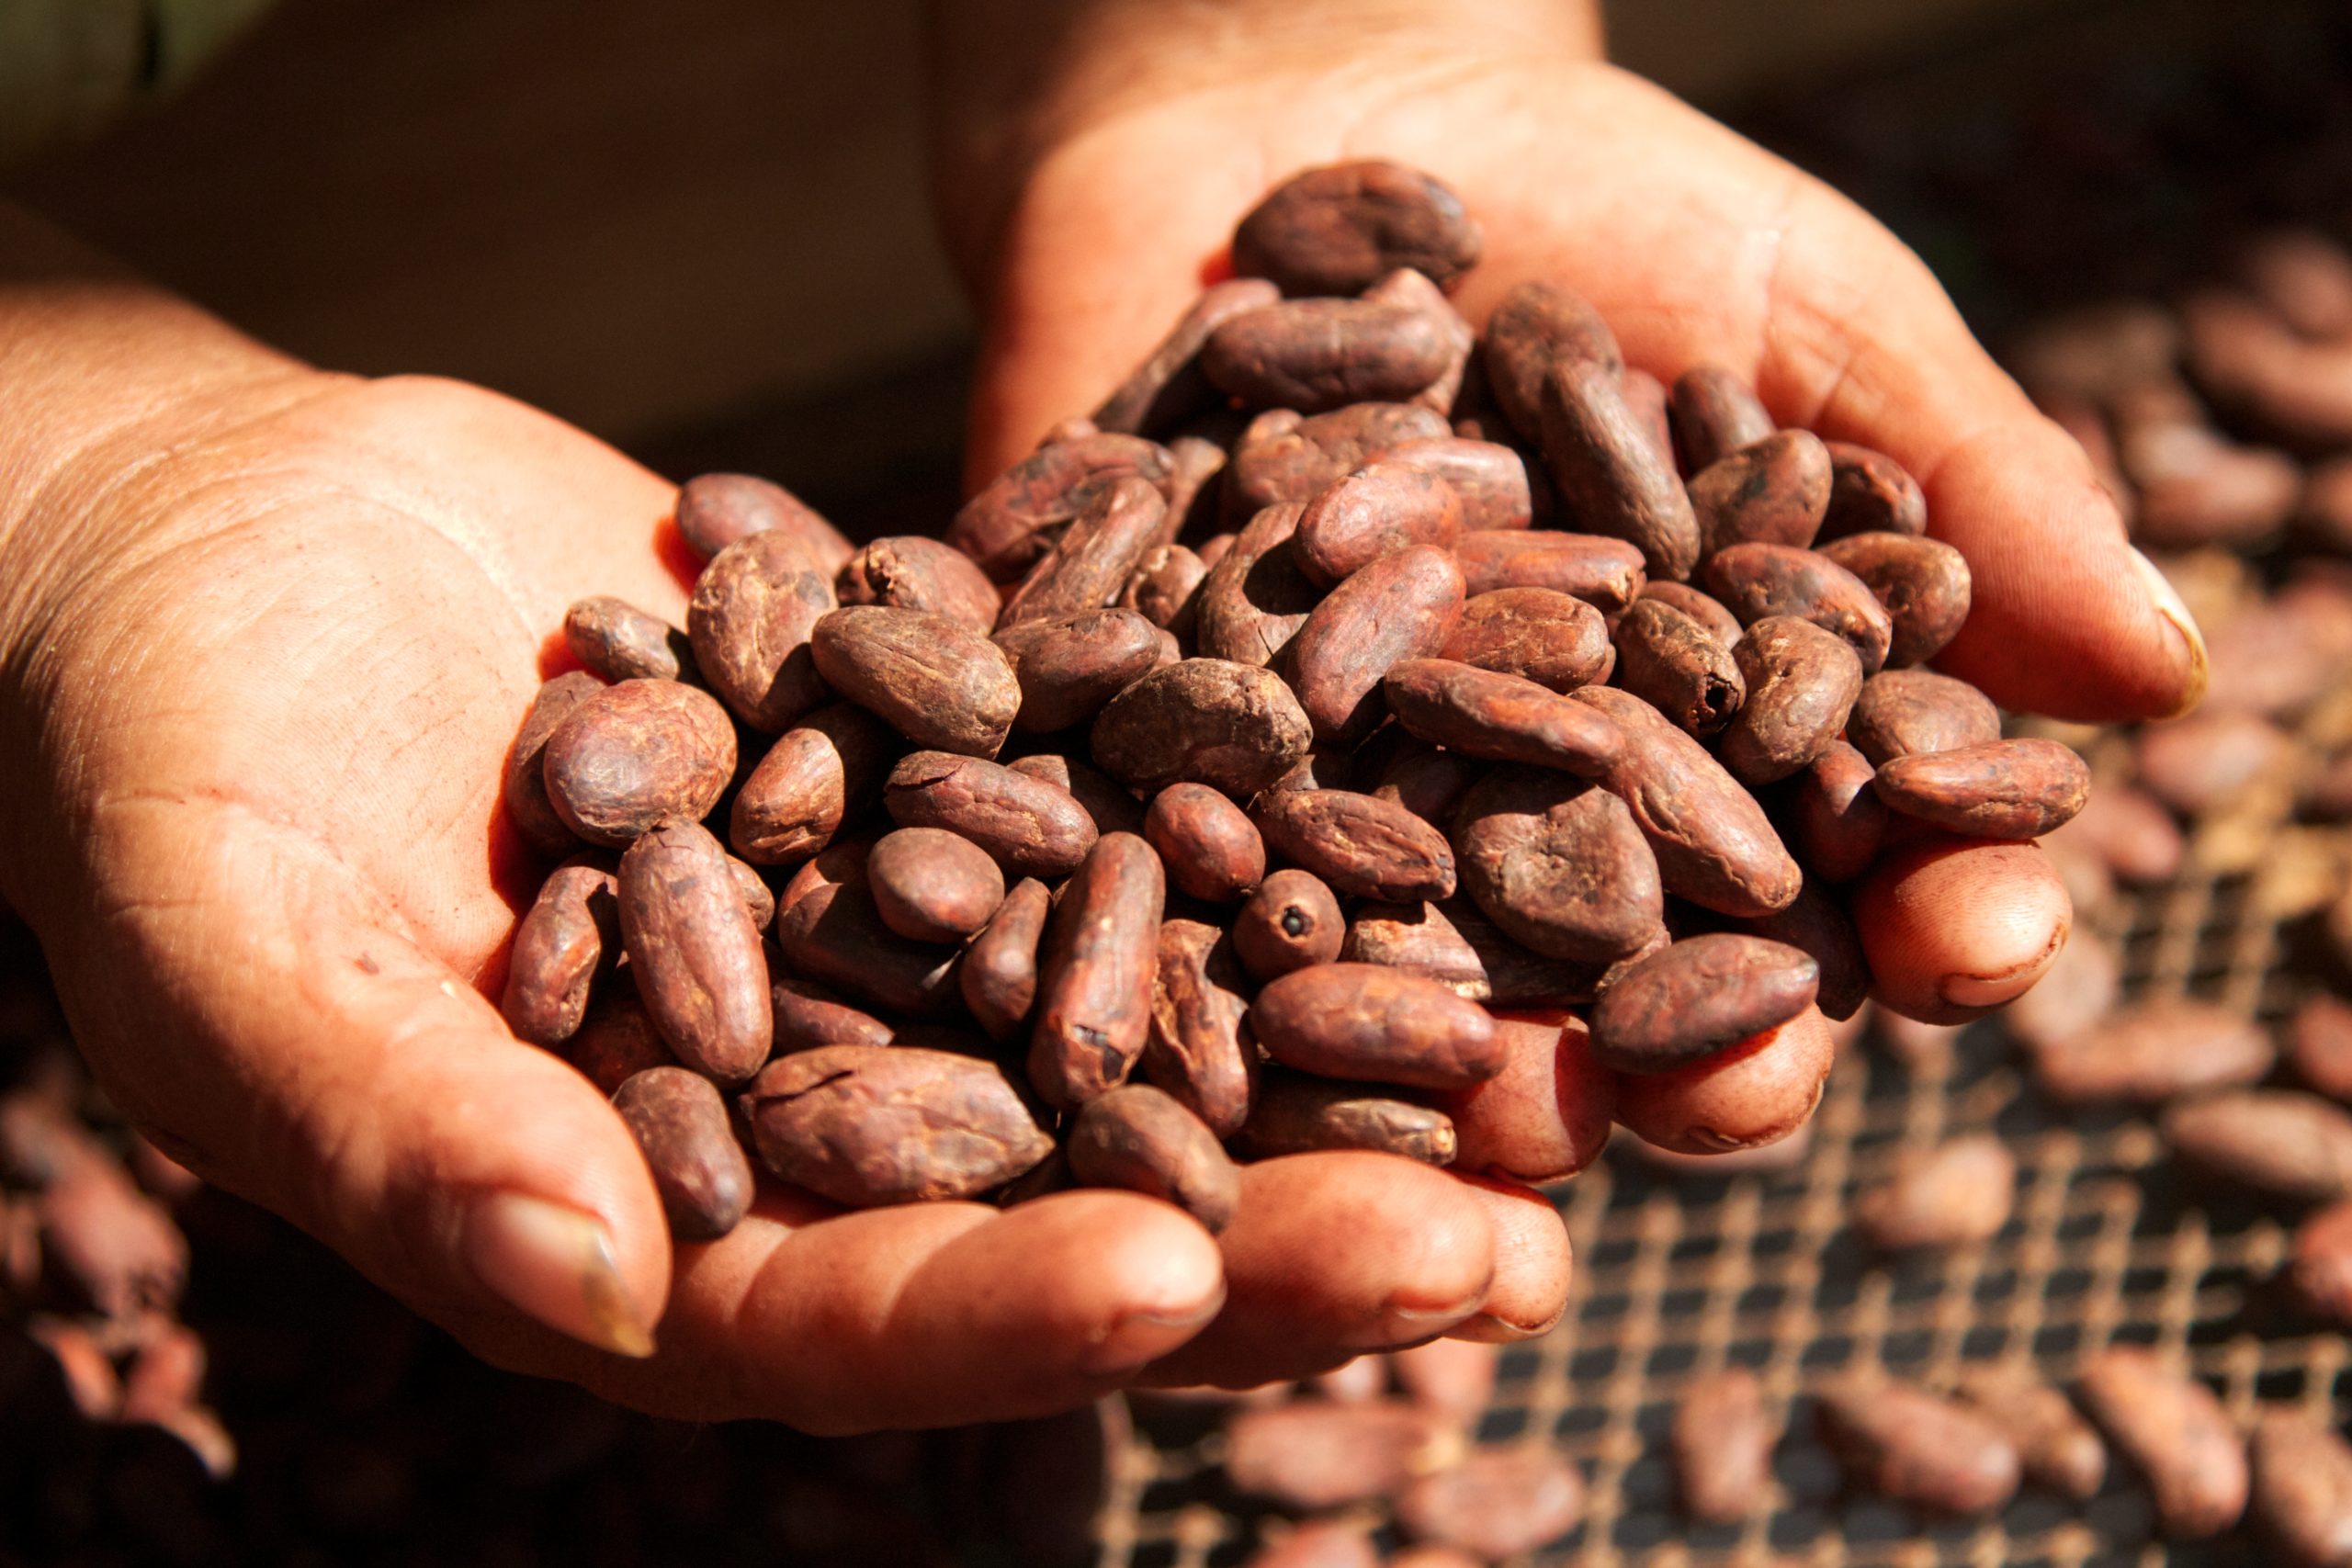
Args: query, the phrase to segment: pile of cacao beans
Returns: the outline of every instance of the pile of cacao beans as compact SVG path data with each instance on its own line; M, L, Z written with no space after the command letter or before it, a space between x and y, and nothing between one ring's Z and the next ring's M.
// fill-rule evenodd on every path
M1273 189L1234 232L1235 278L1211 286L1123 385L968 501L938 538L885 537L855 549L779 486L707 475L680 491L675 526L705 565L682 630L610 599L574 604L564 630L583 670L548 682L523 723L504 784L514 825L560 864L519 927L504 999L510 1024L596 1077L639 1135L682 1235L723 1235L752 1190L721 1089L734 1092L757 1159L778 1178L849 1206L1116 1185L1168 1198L1217 1229L1236 1201L1233 1157L1363 1147L1530 1181L1566 1177L1593 1156L1613 1120L1663 1147L1703 1155L1773 1142L1809 1115L1832 1056L1824 1018L1849 1018L1871 990L1871 920L1858 938L1845 889L1884 860L1999 856L2062 897L2031 841L2082 808L2088 773L2064 744L2003 737L2000 715L1974 688L1924 668L1967 616L1968 568L1927 531L1919 486L1882 454L1778 426L1736 375L1699 367L1668 387L1625 364L1606 322L1563 287L1522 285L1475 335L1445 294L1478 260L1481 231L1448 189L1414 170L1369 162L1307 170Z

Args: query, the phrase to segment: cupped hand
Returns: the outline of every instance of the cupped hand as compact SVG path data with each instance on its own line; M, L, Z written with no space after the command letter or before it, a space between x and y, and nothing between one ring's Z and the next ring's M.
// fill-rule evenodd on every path
M2011 708L2085 719L2143 718L2183 711L2202 694L2205 649L2187 610L2135 549L2077 445L2041 414L1976 344L1923 263L1867 215L1825 186L1634 77L1573 54L1490 51L1422 38L1406 47L1336 51L1332 59L1254 73L1240 52L1225 74L1160 95L1126 89L1099 113L1067 115L1000 216L964 225L987 265L984 350L971 430L972 471L994 472L1060 417L1091 409L1159 338L1222 262L1234 223L1271 186L1305 166L1375 156L1427 170L1452 186L1485 229L1485 255L1454 298L1475 324L1517 283L1547 279L1583 293L1612 325L1630 362L1667 380L1701 363L1725 366L1748 378L1777 420L1887 452L1921 481L1932 534L1962 550L1974 576L1968 626L1937 662ZM1948 853L1928 850L1891 857L1857 889L1882 1000L1942 1022L1975 1015L2030 985L2064 942L2071 913L2036 852Z
M302 374L276 378L248 405L206 410L200 439L123 432L44 486L7 556L8 733L28 742L6 766L16 818L8 888L39 931L85 1052L122 1111L206 1178L288 1216L493 1361L575 1379L627 1403L681 1416L770 1416L824 1431L1035 1413L1092 1397L1187 1339L1227 1292L1216 1246L1175 1208L1125 1193L1069 1192L1009 1211L951 1203L849 1214L773 1186L725 1241L674 1248L637 1147L596 1089L562 1061L510 1035L492 1003L514 920L535 879L500 814L501 761L537 682L543 646L572 598L610 592L675 620L684 593L657 545L674 492L656 477L558 422L477 389L425 380L356 381ZM1489 1242L1484 1226L1436 1224L1388 1267L1464 1297L1484 1289ZM1417 1201L1409 1179L1253 1172L1253 1191L1291 1183L1304 1214ZM1388 1287L1375 1260L1303 1287L1292 1304L1306 1320L1385 1309Z

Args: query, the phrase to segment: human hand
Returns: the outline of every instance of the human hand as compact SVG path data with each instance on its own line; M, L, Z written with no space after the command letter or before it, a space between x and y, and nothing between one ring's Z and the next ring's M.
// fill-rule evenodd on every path
M987 307L971 445L973 471L993 472L1058 417L1091 408L1153 344L1221 263L1234 222L1273 184L1302 167L1376 155L1430 172L1450 186L1485 229L1486 253L1454 297L1475 324L1517 283L1541 277L1589 298L1614 328L1629 361L1668 380L1697 363L1723 364L1748 378L1778 420L1889 453L1923 483L1932 534L1962 550L1975 582L1967 628L1936 662L2013 708L2079 718L2142 718L2185 710L2205 684L2204 647L2186 610L2136 550L2081 451L1987 358L1921 262L1865 214L1827 188L1641 81L1598 62L1566 8L1485 0L1476 19L1453 7L1384 6L1384 26L1351 38L1342 11L1315 21L1291 7L1261 34L1236 17L1266 10L1244 0L1185 10L1226 17L1220 39L1187 54L1118 0L1076 5L1067 50L1091 62L1074 86L1000 139L1028 148L1022 176L989 205L982 182L967 182L946 205ZM2071 914L2036 850L1891 855L1855 889L1882 1001L1940 1022L1974 1015L2028 987L2064 942Z
M726 1240L673 1249L642 1156L597 1089L557 1056L513 1039L493 1006L510 930L534 878L500 810L500 767L568 602L608 591L676 620L684 592L657 546L673 490L580 432L482 390L429 380L352 381L265 360L254 373L98 438L0 513L6 795L16 828L0 884L39 931L84 1051L126 1115L202 1176L288 1216L494 1362L574 1379L624 1403L687 1418L776 1417L818 1432L1031 1414L1090 1399L1186 1338L1224 1296L1216 1246L1175 1208L1124 1192L1062 1193L1011 1211L946 1203L847 1214L772 1184ZM1452 1273L1442 1226L1414 1269L1463 1294L1484 1283L1485 1251ZM1381 1195L1378 1184L1306 1212L1325 1224Z

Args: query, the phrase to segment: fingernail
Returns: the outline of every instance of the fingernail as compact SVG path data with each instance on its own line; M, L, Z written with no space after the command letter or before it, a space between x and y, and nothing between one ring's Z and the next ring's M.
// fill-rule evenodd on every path
M2190 612L2172 584L2152 560L2135 547L2129 547L2130 558L2155 608L2183 645L2187 676L2181 698L2170 711L2157 717L2177 716L2193 709L2205 694L2210 678L2210 662L2205 641Z
M1517 1324L1491 1314L1477 1313L1446 1332L1448 1337L1483 1343L1500 1344L1516 1343L1542 1337L1559 1323L1565 1309L1542 1324L1531 1325Z
M1133 1371L1178 1348L1208 1324L1224 1308L1227 1288L1221 1280L1210 1297L1198 1306L1189 1309L1132 1311L1118 1317L1080 1359L1080 1370L1088 1374L1107 1376Z
M1990 975L1946 975L1939 981L1938 993L1945 1002L1956 1007L1982 1009L2006 1004L2026 990L2049 967L2064 946L2070 931L2070 921L2060 924L2044 949L2024 963Z
M1346 1341L1346 1348L1365 1350L1385 1348L1436 1337L1477 1312L1487 1294L1484 1287L1476 1293L1448 1304L1431 1307L1412 1304L1393 1296L1378 1318L1361 1333Z
M536 1320L593 1346L636 1359L652 1355L655 1342L628 1304L610 1235L600 1220L578 1211L518 1192L492 1192L477 1200L468 1213L463 1244L467 1259L484 1287Z

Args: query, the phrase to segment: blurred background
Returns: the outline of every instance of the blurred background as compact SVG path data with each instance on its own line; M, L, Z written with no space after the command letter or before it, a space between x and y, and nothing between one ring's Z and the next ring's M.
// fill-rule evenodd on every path
M1561 1328L1487 1366L1464 1414L1478 1441L1555 1446L1585 1480L1583 1523L1525 1562L1653 1568L2143 1568L2285 1562L2248 1536L2169 1544L2128 1464L2080 1505L2037 1488L1989 1517L1939 1521L1860 1492L1808 1431L1807 1404L1843 1369L1873 1362L1939 1389L1983 1360L2020 1360L2062 1382L2110 1341L2153 1344L2214 1391L2239 1425L2279 1407L2335 1426L2352 1393L2346 1326L2281 1293L2300 1212L2186 1173L2141 1109L2066 1104L2041 1054L2082 1030L2202 1003L2254 1032L2251 1074L2352 1100L2351 1043L2326 1081L2302 1046L2314 1016L2351 1035L2352 918L2352 407L2287 409L2278 382L2229 385L2197 304L2249 287L2243 242L2281 222L2312 230L2340 308L2351 293L2352 161L2352 8L2339 0L1630 0L1609 7L1614 55L1848 190L1925 254L1979 330L2086 442L2212 638L2216 682L2205 714L2131 733L2045 728L2090 759L2103 799L2139 801L2133 829L2052 837L2080 913L2065 995L1956 1032L1878 1021L1843 1054L1813 1130L1749 1168L1667 1169L1624 1145L1562 1190L1578 1273ZM921 159L918 5L747 0L286 0L178 95L118 120L103 90L58 112L98 128L7 168L0 189L281 346L339 368L459 375L550 408L671 474L742 468L783 479L855 535L936 531L952 509L971 323L930 231ZM571 1389L491 1371L270 1216L191 1182L130 1137L79 1074L28 934L0 915L0 1564L1074 1563L1229 1568L1284 1529L1283 1510L1229 1476L1234 1410L1162 1401L1001 1428L827 1443L754 1423L707 1429L625 1415ZM1928 1147L1989 1131L2016 1160L2015 1201L1987 1237L1907 1259L1875 1253L1849 1224L1857 1198ZM1678 1509L1666 1434L1695 1377L1751 1367L1788 1429L1764 1495L1736 1521L1700 1529ZM88 1285L128 1259L61 1253L17 1111L40 1108L140 1246L187 1258L177 1311L109 1312ZM88 0L90 82L136 34L106 22L143 0ZM2290 344L2314 366L2352 365L2350 315ZM1372 1366L1307 1399L1366 1398L1405 1370ZM1363 1498L1346 1517L1387 1533L1383 1504Z

